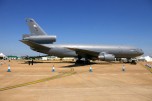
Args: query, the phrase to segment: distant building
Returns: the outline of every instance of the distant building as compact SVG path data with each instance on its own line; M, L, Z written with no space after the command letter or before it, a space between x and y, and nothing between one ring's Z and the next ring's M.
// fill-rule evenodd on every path
M73 57L66 57L62 58L62 61L75 61L75 58Z
M7 56L7 59L12 60L17 60L19 58L16 56Z
M142 62L146 61L145 58L145 57L140 56L142 57L138 57L138 61L144 61Z
M40 59L44 60L48 60L48 57L43 57Z

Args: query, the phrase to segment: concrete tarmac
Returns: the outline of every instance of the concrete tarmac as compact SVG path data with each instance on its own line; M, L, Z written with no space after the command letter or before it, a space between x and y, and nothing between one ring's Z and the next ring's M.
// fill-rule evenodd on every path
M74 63L51 62L35 63L34 65L29 65L23 61L14 61L7 62L9 61L1 61L4 63L0 67L0 101L57 101L152 101L152 73L145 68L142 64L147 64L145 63L138 63L137 65L125 64L125 71L122 71L122 63L110 63L104 62L96 64L91 64L93 72L89 72L90 65L80 66L74 65ZM11 72L7 72L8 64L10 64ZM55 72L52 72L52 68L53 64L55 68ZM11 89L2 90L8 87ZM46 78L51 78L45 81ZM57 78L54 77L57 76Z

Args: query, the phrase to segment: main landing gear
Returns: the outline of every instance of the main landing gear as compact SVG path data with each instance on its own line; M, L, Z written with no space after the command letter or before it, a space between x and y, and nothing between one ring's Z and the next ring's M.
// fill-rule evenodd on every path
M76 60L76 64L90 64L90 60L85 58L79 58Z

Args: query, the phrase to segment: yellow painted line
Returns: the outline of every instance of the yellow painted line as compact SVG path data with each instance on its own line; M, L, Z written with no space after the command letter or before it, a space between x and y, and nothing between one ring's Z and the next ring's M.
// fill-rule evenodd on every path
M152 73L152 68L150 68L146 66L145 66L147 69L148 70Z
M63 77L69 76L76 73L76 71L75 73L73 68L71 68L71 71L62 73L62 74L57 75L50 77L45 78L38 80L25 83L21 84L13 85L15 86L10 86L2 88L0 88L0 91L3 91L16 88L30 85L39 83L47 81L52 80Z

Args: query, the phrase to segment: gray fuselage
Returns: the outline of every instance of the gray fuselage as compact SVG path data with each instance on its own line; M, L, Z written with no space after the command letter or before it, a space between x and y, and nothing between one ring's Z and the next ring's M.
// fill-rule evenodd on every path
M72 50L71 49L71 48L74 49L88 50L89 51L96 52L96 54L91 55L94 57L92 58L97 58L100 53L104 52L108 54L114 54L116 58L133 58L139 56L143 54L143 51L141 49L133 47L127 46L115 46L109 45L111 46L107 45L62 45L48 44L44 44L44 46L48 47L51 49L47 52L46 52L47 54L61 57L77 57L78 55L76 51ZM81 55L80 53L79 55ZM83 51L82 52L83 54Z

